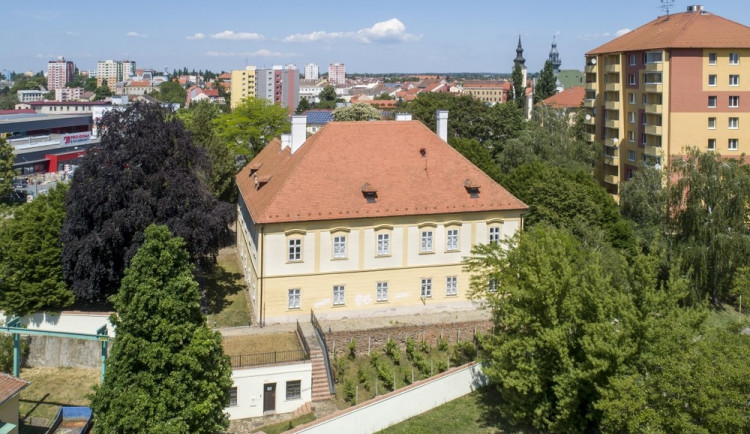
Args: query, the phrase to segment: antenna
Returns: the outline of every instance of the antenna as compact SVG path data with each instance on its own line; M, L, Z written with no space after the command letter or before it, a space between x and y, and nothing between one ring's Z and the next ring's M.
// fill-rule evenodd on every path
M661 5L660 6L661 9L665 12L668 17L670 13L670 11L673 7L674 3L674 0L660 0Z

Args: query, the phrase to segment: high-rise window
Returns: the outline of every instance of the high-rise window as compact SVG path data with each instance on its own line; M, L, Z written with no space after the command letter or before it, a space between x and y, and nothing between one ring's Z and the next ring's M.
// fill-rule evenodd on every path
M714 138L710 138L709 140L708 138L707 149L710 150L715 150L716 146L716 139Z
M715 129L716 127L716 118L714 117L709 117L708 120L708 129Z
M739 127L739 118L737 117L730 117L729 119L729 123L728 128L731 129L738 129Z
M713 74L712 74L708 76L708 85L711 86L716 86L717 80L717 75Z
M732 108L738 108L739 106L739 96L729 96L729 107Z
M716 108L717 98L716 96L712 95L710 96L708 96L708 107L711 108Z
M739 53L729 53L729 64L732 65L738 65L739 63L740 57Z
M737 150L738 148L738 139L734 138L728 140L728 149L731 150Z
M716 65L717 55L717 53L709 53L708 56L708 64L711 65Z
M739 75L735 74L731 74L733 75L729 75L729 86L739 86Z

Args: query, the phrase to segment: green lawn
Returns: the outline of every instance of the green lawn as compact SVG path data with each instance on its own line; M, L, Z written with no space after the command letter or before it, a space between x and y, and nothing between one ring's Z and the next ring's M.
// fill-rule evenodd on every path
M201 284L205 291L207 303L207 322L210 327L229 327L250 325L251 321L249 303L246 286L236 256L236 251L233 247L221 250L217 259L217 265L215 269L201 280Z
M530 433L535 431L523 429L513 428L499 418L497 408L500 403L497 395L492 388L486 388L464 396L403 422L381 431L382 434L456 433Z

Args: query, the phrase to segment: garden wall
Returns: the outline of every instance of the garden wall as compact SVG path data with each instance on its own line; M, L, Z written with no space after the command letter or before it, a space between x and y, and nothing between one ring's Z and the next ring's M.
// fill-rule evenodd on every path
M487 334L492 328L492 322L488 320L481 320L451 323L418 325L399 325L373 329L354 331L329 331L325 332L326 343L332 356L346 354L352 338L356 340L357 354L367 354L375 350L382 351L390 336L404 350L407 336L417 342L426 341L430 346L435 347L441 337L450 344L466 341L472 341L475 333Z

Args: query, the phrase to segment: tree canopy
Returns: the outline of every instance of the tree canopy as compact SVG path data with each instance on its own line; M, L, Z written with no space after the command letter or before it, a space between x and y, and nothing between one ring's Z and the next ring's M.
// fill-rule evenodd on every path
M117 337L107 364L107 372L104 382L98 387L93 402L96 430L100 432L199 433L211 433L222 431L229 425L224 410L229 403L229 389L232 384L229 359L223 353L220 335L208 327L200 309L200 298L197 284L193 277L190 258L182 239L173 236L166 226L150 225L145 231L145 240L125 272L120 291L113 298L116 314L110 318L117 331Z
M236 160L237 170L253 158L272 139L290 131L291 127L289 122L287 109L263 99L251 97L244 100L229 113L225 113L213 120L216 133L229 149L232 156Z
M184 87L182 87L177 81L167 81L160 83L158 91L153 91L150 95L161 101L171 103L185 104L187 93Z
M552 62L548 60L545 63L535 87L535 102L541 101L555 94L556 90L556 82Z
M99 100L103 100L113 95L111 90L108 85L107 79L104 79L101 85L95 88L94 93L94 100L98 101Z
M217 201L203 181L210 172L210 164L204 152L193 144L183 125L174 115L155 104L135 103L120 111L109 112L102 119L100 126L102 132L100 144L91 148L74 174L66 200L67 214L61 232L63 273L77 297L83 299L103 299L117 290L124 271L143 242L143 232L150 223L166 224L174 233L183 238L192 259L200 263L212 263L219 247L229 236L228 224L233 220L233 206Z
M0 225L0 308L8 314L21 316L43 310L58 310L68 306L75 300L64 279L60 262L61 248L59 240L60 231L65 215L65 196L68 189L66 184L60 184L46 194L38 195L33 202L27 203L15 209L11 217L2 219Z
M14 148L4 138L0 137L0 198L5 197L12 193L14 188L13 181L18 172L12 167L15 161Z
M511 77L512 85L512 100L516 105L518 107L522 109L525 107L525 103L526 97L525 89L523 85L523 72L520 64L515 64L512 73Z
M319 102L315 106L322 109L332 109L336 108L336 104L337 98L335 87L331 85L328 85L323 88L319 94Z
M337 108L332 113L333 121L359 121L380 120L381 118L380 111L372 105L365 103L357 103L350 106Z

